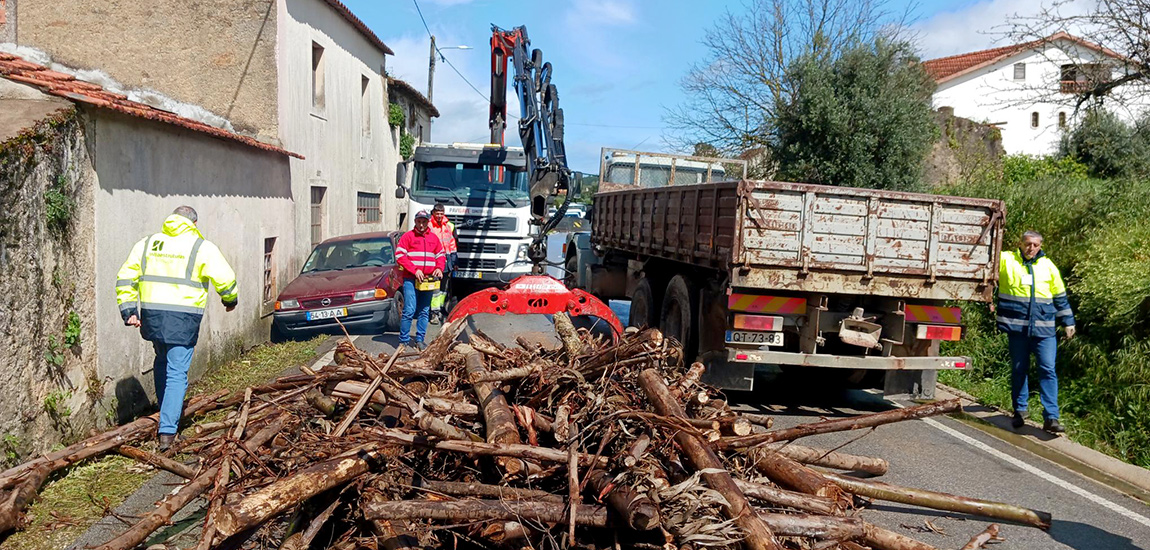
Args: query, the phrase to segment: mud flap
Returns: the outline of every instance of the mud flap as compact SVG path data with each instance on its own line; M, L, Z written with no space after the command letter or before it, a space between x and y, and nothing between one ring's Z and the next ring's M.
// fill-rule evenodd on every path
M705 355L699 358L707 367L701 378L701 382L723 389L729 390L752 391L754 382L755 368L755 363L728 362L725 358L717 358L718 353Z
M897 396L909 396L913 399L934 399L937 380L937 370L890 370L885 373L884 382L884 396L890 397Z

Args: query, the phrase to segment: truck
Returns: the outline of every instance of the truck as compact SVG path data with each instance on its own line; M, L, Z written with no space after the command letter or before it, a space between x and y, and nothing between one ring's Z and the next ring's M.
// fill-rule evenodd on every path
M444 204L445 214L455 223L458 249L458 265L452 281L451 295L457 298L481 288L503 284L532 270L526 256L533 228L530 223L527 164L522 148L487 144L454 143L450 144L421 144L414 151L410 189L397 189L397 197L408 199L408 213L404 229L412 229L415 212L429 210L437 203Z
M961 339L964 329L959 302L990 302L997 279L1005 210L1003 201L892 191L744 179L682 185L648 186L625 171L602 170L599 192L595 194L586 247L594 257L580 257L578 247L569 243L567 261L577 267L566 283L583 287L601 299L630 300L629 326L657 326L684 346L685 358L705 363L707 382L729 389L753 390L756 367L785 373L814 374L820 379L882 388L886 394L932 398L938 370L970 368L970 357L940 356L940 342Z

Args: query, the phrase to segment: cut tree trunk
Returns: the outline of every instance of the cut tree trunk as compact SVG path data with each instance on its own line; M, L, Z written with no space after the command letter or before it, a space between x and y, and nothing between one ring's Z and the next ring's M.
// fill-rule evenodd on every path
M849 477L826 472L826 478L851 493L870 498L920 506L933 509L963 513L978 516L1004 520L1049 530L1052 518L1049 513L997 502L914 488L903 487L880 482Z
M742 449L779 441L787 441L814 435L874 427L895 422L922 418L961 411L961 405L959 399L953 399L882 412L845 418L828 420L796 426L792 428L740 437L724 438L717 445L723 449Z
M821 473L807 467L772 450L759 448L749 452L748 457L757 469L773 481L778 484L803 493L828 498L835 502L842 510L850 505L850 499L841 488Z
M938 550L935 547L905 536L868 523L864 526L865 532L864 536L862 540L874 550Z
M488 443L507 445L521 444L514 414L509 407L505 394L495 384L488 382L473 382L473 389L484 415L486 431L486 439ZM474 378L488 373L481 354L469 346L460 344L459 349L465 359L465 365L468 375ZM512 457L499 457L497 462L506 477L519 477L525 473L527 467L522 461Z
M597 498L605 498L607 504L634 529L642 531L653 529L660 525L660 517L658 506L648 497L644 494L638 493L631 488L624 485L614 484L610 476L604 470L594 470L587 475L587 486Z
M409 520L424 519L445 520L459 523L498 520L526 520L567 525L569 520L567 506L559 503L528 501L478 500L442 501L415 500L411 501L396 501L370 502L363 505L364 517L370 520ZM576 524L597 527L608 527L608 515L606 507L595 505L579 506L579 512L576 517Z
M860 518L842 517L830 517L805 514L789 514L758 512L759 517L778 535L783 536L805 537L828 540L846 540L860 538L865 536L865 524Z
M160 469L168 471L185 479L191 479L197 476L197 468L181 463L163 456L148 452L134 447L126 446L121 446L118 450L119 453L134 460L148 464Z
M859 471L875 475L886 475L890 463L882 459L821 450L790 443L771 445L767 448L795 461L805 464L848 471Z
M534 500L557 503L566 502L562 496L540 490L516 488L471 482L455 482L421 479L414 485L432 492L455 496L471 496L497 498L503 500Z
M682 430L677 430L674 438L697 470L706 471L701 476L708 486L721 494L727 500L727 505L723 507L724 514L738 525L745 535L745 542L750 550L782 550L770 529L758 516L711 448L697 437ZM659 372L653 369L646 369L639 374L639 383L652 405L660 415L683 419L685 415L679 404L670 393Z
M965 545L959 550L978 550L984 547L988 542L1001 540L998 534L1000 529L997 524L990 524L985 530L974 537Z
M831 499L783 489L768 485L735 479L735 482L747 497L757 499L778 506L790 507L809 513L827 515L835 515L841 511L835 502Z
M512 444L506 445L467 441L448 441L436 440L398 430L381 428L365 428L364 432L380 438L385 442L417 447L475 455L481 455L503 457L511 457L533 461L565 464L569 458L567 452L545 447L537 447L521 444ZM585 467L591 465L594 457L584 453L579 453L579 464ZM606 468L610 461L605 457L599 457L594 464L596 468Z

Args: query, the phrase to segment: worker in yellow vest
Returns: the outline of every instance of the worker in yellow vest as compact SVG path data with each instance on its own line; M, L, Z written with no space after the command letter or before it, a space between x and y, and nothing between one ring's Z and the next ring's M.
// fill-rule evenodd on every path
M1016 430L1025 424L1029 398L1028 383L1031 354L1038 359L1040 400L1043 407L1044 430L1053 433L1063 432L1059 419L1057 375L1055 368L1057 347L1056 326L1060 324L1065 327L1066 339L1074 338L1076 331L1075 320L1059 270L1041 249L1043 237L1035 231L1027 231L1023 234L1017 250L1004 250L1001 256L996 320L998 328L1008 334L1012 368L1013 426Z
M429 224L429 231L440 239L446 256L443 283L440 288L433 296L431 304L432 311L439 315L446 315L445 306L447 293L450 292L450 278L457 261L457 244L455 232L455 224L448 219L445 213L445 206L441 203L437 203L431 210L432 217Z
M188 381L187 376L207 301L209 284L215 288L228 312L233 311L238 303L237 281L234 272L217 247L205 239L196 226L197 214L190 206L180 206L165 221L161 232L149 236L136 243L118 273L116 287L119 309L125 324L139 328L142 337L152 343L156 354L153 375L160 412L158 435L160 450L166 450L175 440Z

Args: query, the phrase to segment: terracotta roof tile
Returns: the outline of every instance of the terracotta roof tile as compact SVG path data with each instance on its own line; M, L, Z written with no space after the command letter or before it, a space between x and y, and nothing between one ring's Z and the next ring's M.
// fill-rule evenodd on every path
M927 73L939 84L968 73L979 68L991 65L1016 54L1058 40L1067 40L1088 48L1116 57L1121 56L1096 44L1087 41L1064 32L1059 32L1047 37L1028 42L923 61L923 66Z
M302 155L220 128L216 127L138 102L129 100L125 95L108 91L98 85L78 80L71 75L51 70L13 55L0 52L0 77L34 86L49 94L134 116L166 123L240 143L267 151L291 156L302 159Z
M430 100L408 83L402 80L391 77L387 78L389 88L394 86L396 90L412 98L423 107L428 110L430 117L439 117L440 113Z
M394 55L394 53L371 29L356 16L339 0L325 0L328 4L340 14L345 19L349 22L366 38L374 45L386 54L390 55Z

